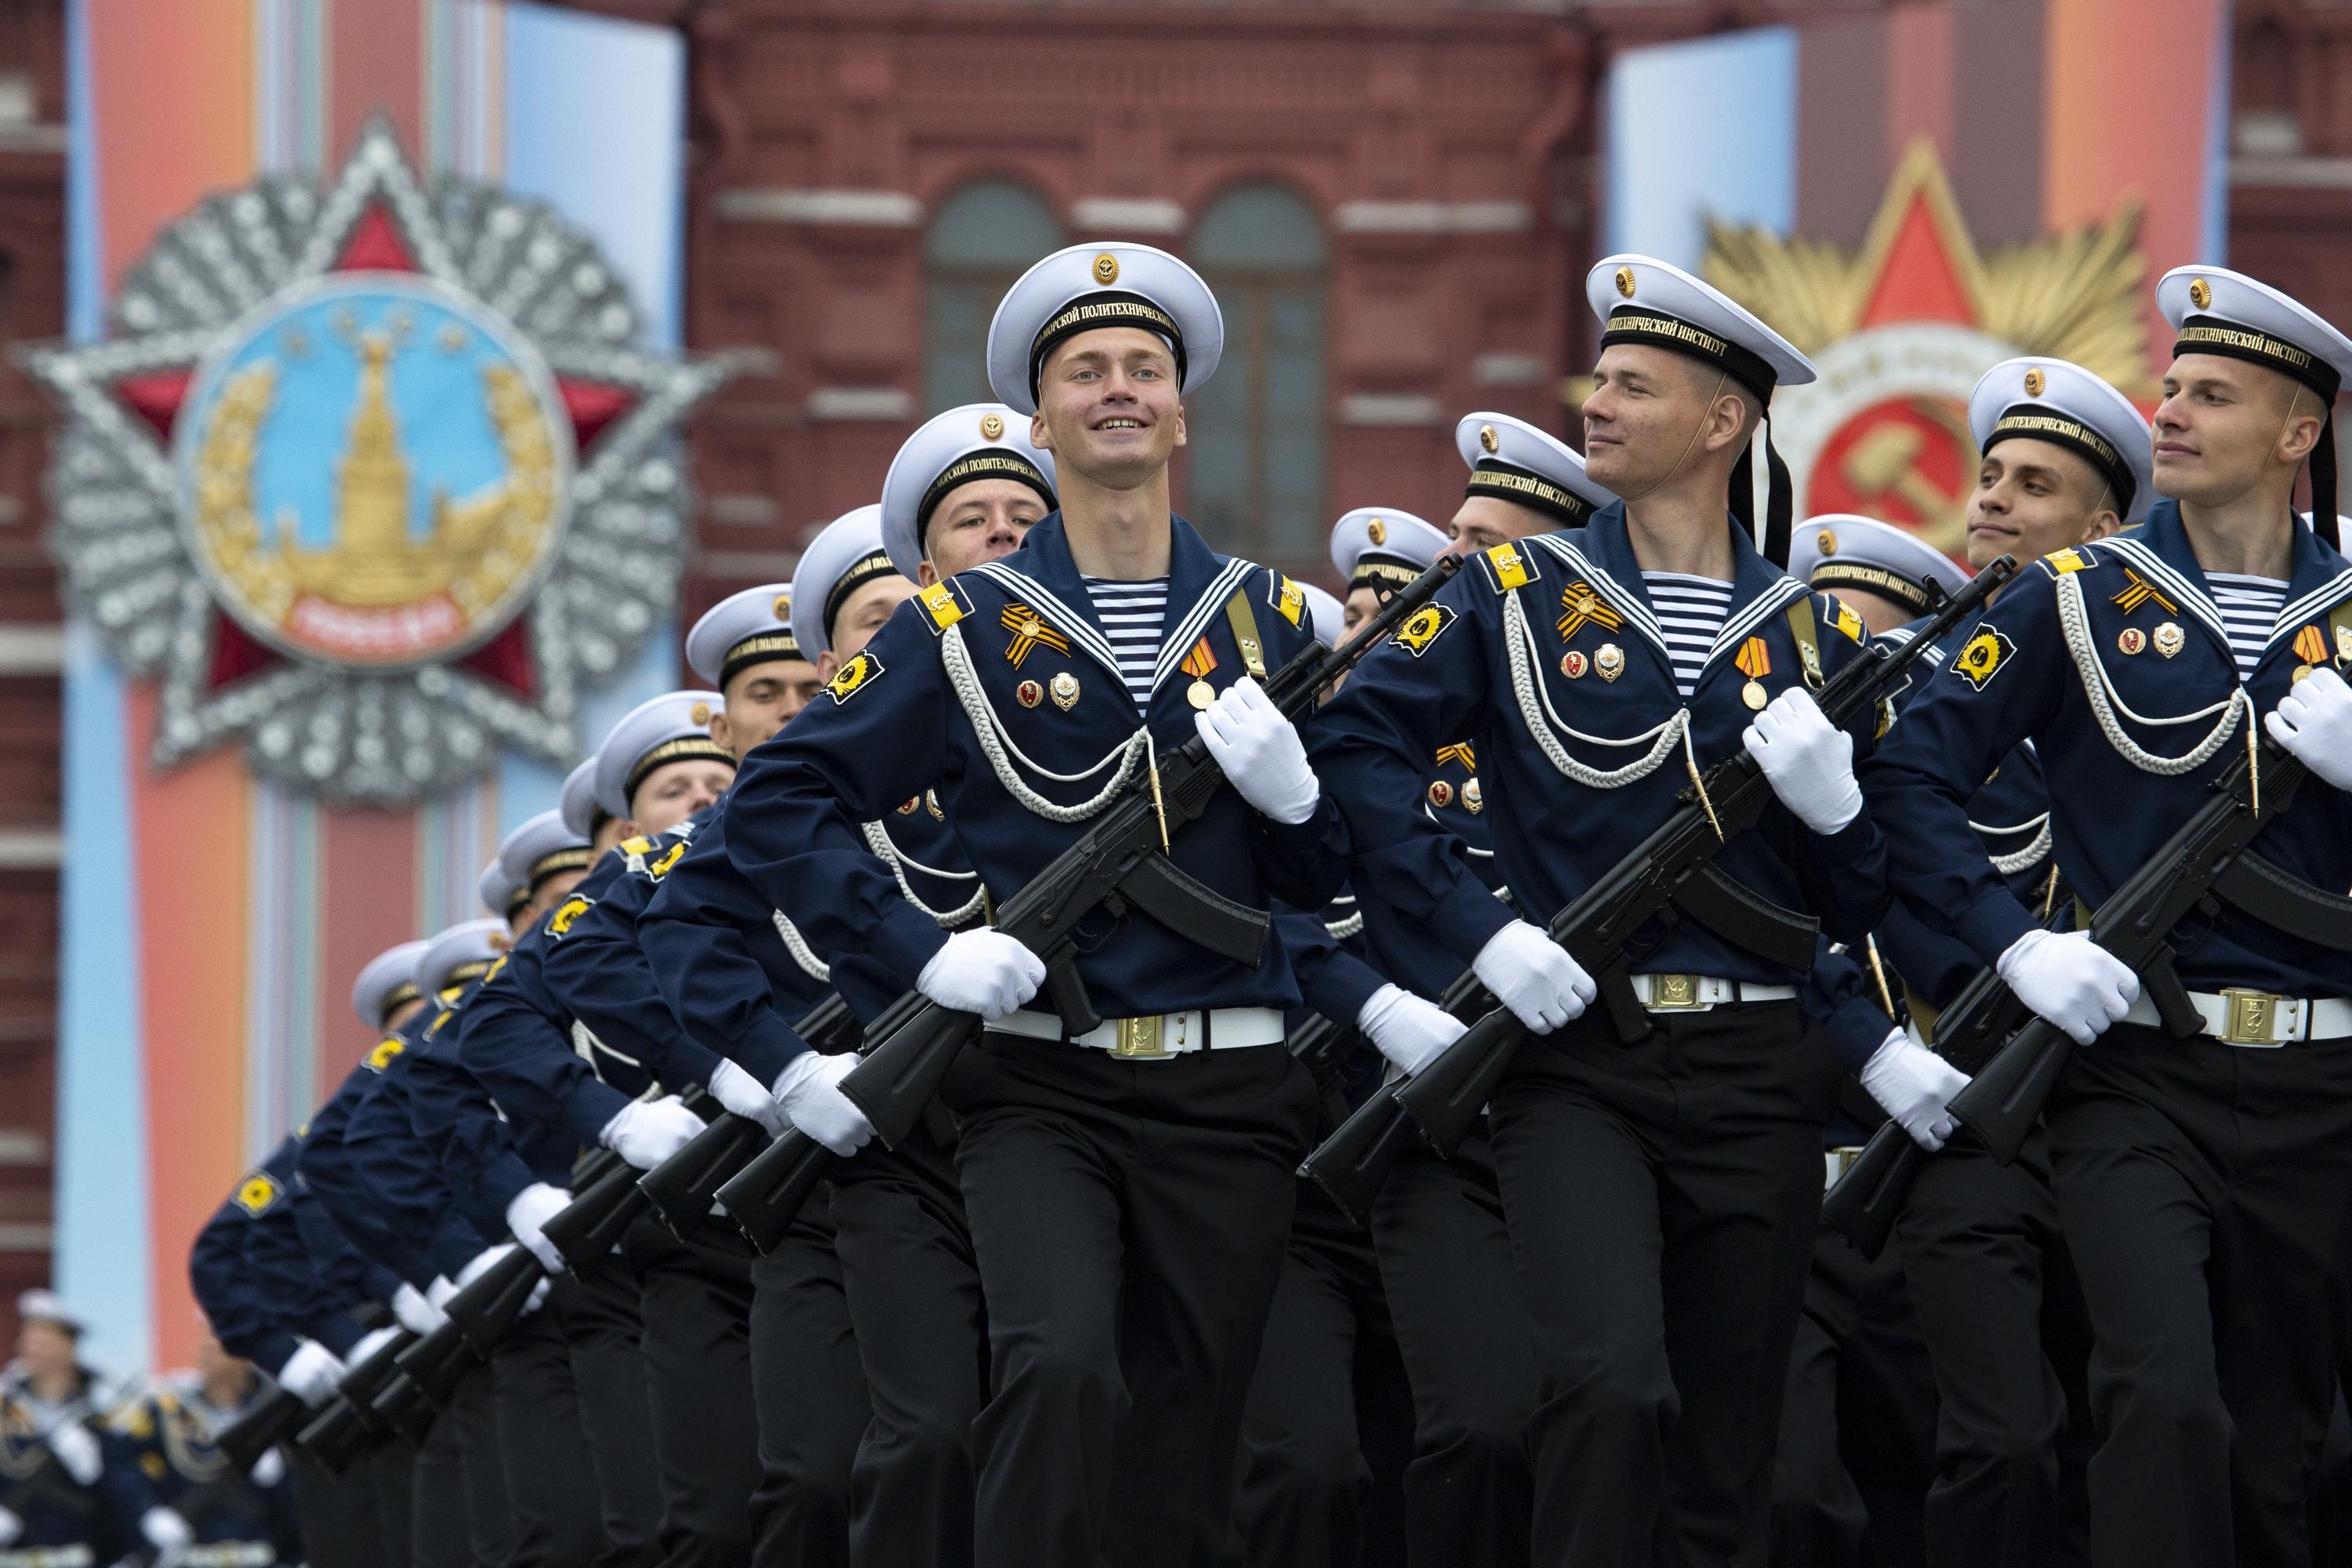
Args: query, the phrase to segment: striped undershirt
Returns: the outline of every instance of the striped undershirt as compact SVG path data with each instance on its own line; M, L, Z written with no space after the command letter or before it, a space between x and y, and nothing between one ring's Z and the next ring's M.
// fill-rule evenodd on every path
M1664 635L1680 697L1689 700L1730 607L1732 584L1693 574L1644 571L1642 576Z
M2285 581L2253 575L2207 572L2206 576L2214 603L2222 619L2242 683L2250 680L2261 658L2285 599L2288 584Z
M1087 576L1082 578L1118 665L1124 684L1139 712L1149 708L1159 654L1168 594L1168 578L1124 582Z

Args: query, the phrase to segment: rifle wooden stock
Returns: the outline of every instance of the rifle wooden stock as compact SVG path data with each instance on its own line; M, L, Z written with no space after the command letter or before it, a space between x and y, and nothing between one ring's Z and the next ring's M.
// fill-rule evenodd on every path
M269 1449L296 1432L310 1418L310 1406L298 1395L284 1387L278 1387L225 1427L216 1439L216 1446L237 1475L248 1472Z
M1756 761L1743 750L1706 771L1704 792L1711 815L1695 792L1640 844L1552 918L1548 933L1592 976L1613 1013L1623 1013L1631 999L1623 949L1634 934L1701 878L1724 846L1756 825L1773 795ZM1496 1007L1399 1089L1398 1101L1441 1154L1452 1155L1499 1086L1528 1030L1507 1009ZM1817 703L1831 725L1850 730L1900 689L1914 663L2016 573L2015 558L2004 554L1942 604L1914 638L1891 651L1884 643L1867 644L1820 688ZM1633 1038L1647 1031L1646 1018L1638 1016L1619 1023Z

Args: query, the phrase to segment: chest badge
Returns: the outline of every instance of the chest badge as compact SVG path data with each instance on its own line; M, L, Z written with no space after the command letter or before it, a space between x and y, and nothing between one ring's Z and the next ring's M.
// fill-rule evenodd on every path
M1624 668L1624 656L1621 647L1613 643L1603 643L1593 654L1593 668L1604 681L1613 682L1622 674Z
M1427 789L1427 797L1432 807L1443 809L1451 804L1454 798L1454 788L1445 779L1432 781Z
M1562 640L1570 638L1589 622L1612 633L1622 630L1622 618L1606 604L1588 583L1580 580L1570 584L1563 592L1560 602L1561 614L1555 623Z
M1735 659L1736 668L1749 678L1742 687L1741 694L1744 704L1751 710L1760 711L1769 702L1769 694L1760 679L1770 671L1771 664L1769 646L1759 636L1747 638Z
M1078 700L1080 693L1080 685L1075 675L1066 670L1055 675L1049 683L1049 693L1056 708L1066 712L1071 710Z
M2014 651L2013 643L1989 624L1985 624L1972 636L1950 666L1957 677L1967 682L1973 690L1982 690L2005 665Z
M1015 689L1016 700L1024 709L1035 709L1045 699L1045 690L1042 683L1034 679L1024 679L1019 682Z
M1559 667L1563 675L1570 679L1581 679L1587 672L1590 663L1587 656L1581 651L1571 649L1562 655Z
M2112 598L2127 615L2152 600L2167 614L2175 615L2179 614L2177 605L2137 574L2136 570L2126 567L2126 586Z
M1455 612L1444 605L1432 603L1423 605L1406 620L1391 640L1419 658L1452 622Z
M2335 631L2335 639L2338 659L2347 665L2352 665L2352 625L2338 625Z
M1065 657L1070 652L1068 641L1061 633L1049 626L1032 608L1016 603L1004 606L1000 618L1003 628L1013 634L1004 656L1018 670L1033 650L1042 645Z
M2117 645L2121 652L2127 656L2137 656L2145 649L2147 638L2138 627L2126 627L2118 635Z
M1483 810L1483 792L1479 780L1473 778L1465 783L1461 791L1461 796L1464 806L1475 816Z
M2153 633L2152 641L2157 651L2168 659L2177 656L2185 646L2185 633L2176 622L2168 621L2159 625Z
M1216 668L1218 661L1207 639L1202 637L1187 655L1179 667L1181 672L1193 678L1186 691L1187 702L1197 710L1205 710L1215 700L1215 689L1205 678Z

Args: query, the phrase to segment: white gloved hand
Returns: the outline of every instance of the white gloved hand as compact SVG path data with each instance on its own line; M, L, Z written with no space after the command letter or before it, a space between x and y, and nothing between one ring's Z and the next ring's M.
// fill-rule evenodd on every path
M461 1291L517 1248L513 1243L494 1244L475 1256L463 1268L456 1282L456 1289Z
M1529 1029L1548 1034L1580 1016L1598 994L1595 984L1572 956L1531 923L1515 920L1498 930L1481 949L1471 966L1478 980Z
M540 1310L545 1302L551 1289L551 1279L542 1278L534 1286L522 1312L526 1316Z
M620 1154L631 1167L649 1171L674 1154L703 1129L704 1121L672 1095L651 1100L631 1100L600 1131L600 1142Z
M175 1554L194 1542L194 1531L188 1521L172 1508L158 1505L148 1509L141 1517L140 1530L148 1543L165 1554Z
M2331 666L2318 665L2303 679L2294 683L2275 710L2264 717L2265 729L2275 742L2305 763L2314 774L2341 791L2352 792L2352 689Z
M710 1092L729 1112L757 1121L772 1137L779 1135L790 1122L777 1100L777 1096L763 1087L753 1077L733 1061L721 1058L708 1084Z
M313 1408L322 1405L333 1392L335 1386L347 1370L343 1363L323 1345L305 1338L274 1374L278 1384Z
M2000 977L2032 1011L2061 1027L2078 1043L2086 1045L2124 1016L2141 991L2138 976L2126 965L2094 942L2086 931L2063 933L2037 929L2018 939L2000 956L1996 967Z
M344 1362L346 1372L362 1364L398 1336L406 1323L385 1326L371 1331L354 1343Z
M252 1468L248 1477L255 1485L265 1489L276 1486L285 1476L284 1451L282 1446L274 1446L263 1453Z
M992 928L981 927L954 932L929 960L917 978L917 989L933 1001L953 1010L973 1013L991 1022L1021 1006L1034 995L1045 978L1045 963L1021 942Z
M421 1336L431 1332L446 1320L427 1294L404 1282L396 1289L390 1304L395 1318L402 1326Z
M425 1299L436 1317L446 1321L446 1314L441 1310L460 1288L446 1275L437 1275L428 1284L425 1293Z
M68 1420L60 1423L47 1435L47 1443L51 1452L76 1482L86 1487L98 1481L102 1467L102 1458L99 1441L95 1434L79 1421Z
M1416 1075L1466 1030L1465 1024L1420 996L1391 984L1384 984L1368 999L1356 1020L1359 1028L1391 1063L1408 1078Z
M1950 1100L1970 1079L1936 1053L1912 1040L1904 1030L1895 1029L1864 1064L1859 1076L1865 1091L1922 1147L1931 1152L1941 1150L1956 1125L1948 1109Z
M1759 764L1780 801L1813 833L1827 836L1845 827L1860 812L1864 800L1853 770L1853 737L1830 724L1810 694L1801 688L1790 688L1770 702L1743 732L1743 745Z
M855 1053L824 1054L810 1050L794 1057L777 1079L776 1098L789 1117L792 1125L838 1156L852 1155L873 1137L875 1131L868 1119L836 1086L860 1060Z
M532 1253L551 1274L562 1272L566 1265L561 1253L543 1233L544 1224L570 1205L572 1194L568 1190L545 1183L534 1183L521 1191L509 1205L504 1217L515 1240Z
M5 1547L13 1543L22 1534L23 1525L20 1517L4 1507L0 1507L0 1547Z
M1307 821L1320 797L1319 784L1310 766L1299 733L1253 678L1244 676L1195 717L1195 725L1213 760L1247 803L1272 820L1292 826Z

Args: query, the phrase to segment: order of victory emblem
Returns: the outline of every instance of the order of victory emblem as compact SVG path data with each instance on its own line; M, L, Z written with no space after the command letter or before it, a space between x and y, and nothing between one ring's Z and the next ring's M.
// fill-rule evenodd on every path
M507 743L561 764L575 757L578 690L618 671L674 602L691 509L676 428L735 369L733 358L681 360L646 350L625 287L592 241L544 207L457 175L419 182L387 125L376 123L327 187L279 177L213 197L171 226L122 282L107 342L32 350L26 362L66 410L50 476L58 521L51 541L74 601L127 670L159 677L158 764L240 735L255 769L309 793L387 804L409 801L488 770Z

